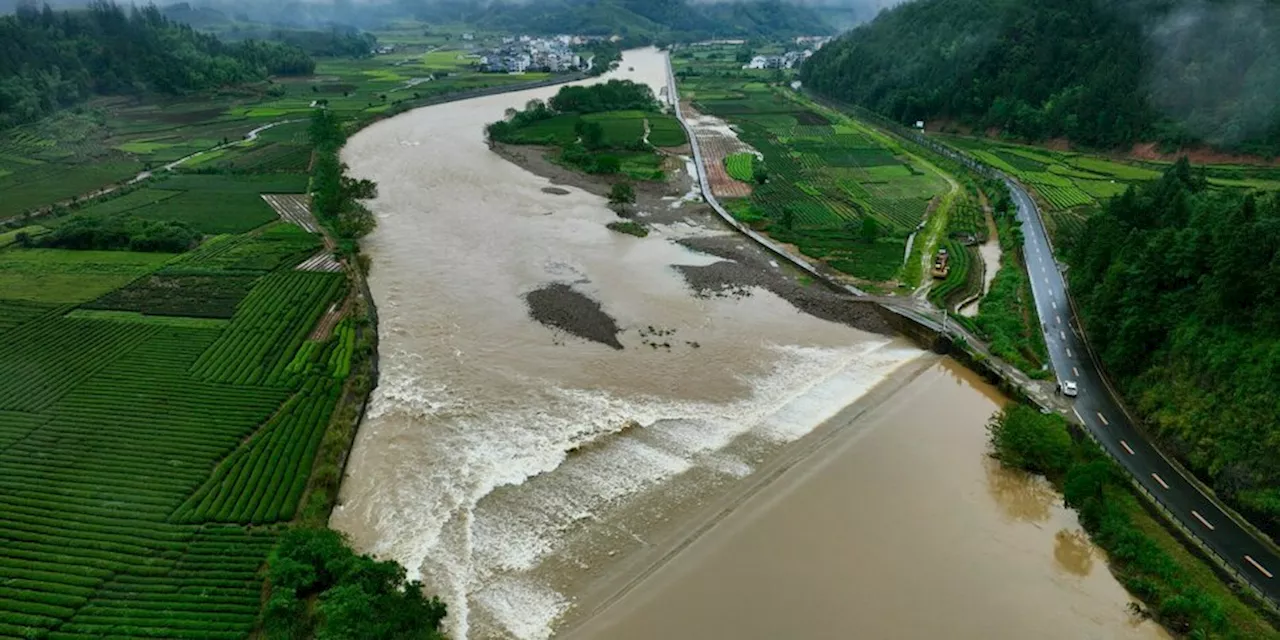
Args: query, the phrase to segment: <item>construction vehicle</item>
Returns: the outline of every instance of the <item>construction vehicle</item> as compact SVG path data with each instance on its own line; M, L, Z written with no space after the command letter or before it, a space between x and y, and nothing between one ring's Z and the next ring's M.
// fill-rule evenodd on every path
M948 251L943 247L937 251L931 272L933 277L937 279L945 279L949 273L950 268Z

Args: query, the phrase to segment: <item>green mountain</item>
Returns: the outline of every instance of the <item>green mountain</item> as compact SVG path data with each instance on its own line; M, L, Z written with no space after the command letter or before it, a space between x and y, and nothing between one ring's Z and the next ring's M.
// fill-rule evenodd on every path
M392 19L410 17L433 23L464 24L484 28L534 34L622 35L637 39L689 39L721 37L820 35L834 31L818 11L830 11L819 2L818 9L788 0L740 0L732 2L689 0L375 0L367 2L285 0L278 3L263 3L256 0L188 0L182 10L193 17L212 9L241 20L280 26L314 28L318 26L349 25L371 30Z
M1273 538L1280 538L1280 393L1276 385L1280 370L1280 195L1256 196L1207 188L1205 181L1182 160L1168 171L1163 179L1111 200L1068 244L1069 280L1094 346L1121 389L1165 447Z
M247 41L231 45L166 19L155 6L126 10L115 4L97 1L84 10L56 12L46 6L41 10L22 5L14 15L0 16L0 129L37 119L57 109L74 105L96 95L154 92L179 94L265 78L268 74L310 74L315 63L299 48L273 43Z
M887 11L823 48L804 67L801 78L814 90L867 107L902 121L948 119L979 128L995 127L1025 139L1064 137L1089 146L1109 148L1154 140L1173 147L1201 143L1228 149L1272 155L1280 151L1280 41L1280 3L1275 0L1128 0L1120 3L1095 0L917 0Z

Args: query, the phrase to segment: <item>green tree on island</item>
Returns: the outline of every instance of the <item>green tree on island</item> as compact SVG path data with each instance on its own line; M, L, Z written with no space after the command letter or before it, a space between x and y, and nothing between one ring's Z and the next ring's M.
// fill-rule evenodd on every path
M636 199L634 188L629 182L621 182L613 184L608 197L611 204L620 205L625 205L634 203Z

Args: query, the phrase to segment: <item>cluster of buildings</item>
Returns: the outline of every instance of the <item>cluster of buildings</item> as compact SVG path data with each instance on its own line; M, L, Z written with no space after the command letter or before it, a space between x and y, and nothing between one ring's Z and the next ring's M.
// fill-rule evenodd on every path
M830 36L802 36L795 38L795 44L803 49L792 50L779 55L762 55L754 56L750 62L744 65L743 69L792 69L797 68L816 51L832 39Z
M481 55L479 59L482 71L496 73L521 73L527 71L569 72L579 70L585 67L587 63L582 57L573 51L573 47L587 42L586 38L579 36L562 36L543 38L526 36L512 37L503 37L501 45Z
M750 62L743 66L744 69L791 69L799 67L803 62L813 54L813 50L807 49L802 51L789 51L781 55L770 55L766 56L760 55L754 56Z

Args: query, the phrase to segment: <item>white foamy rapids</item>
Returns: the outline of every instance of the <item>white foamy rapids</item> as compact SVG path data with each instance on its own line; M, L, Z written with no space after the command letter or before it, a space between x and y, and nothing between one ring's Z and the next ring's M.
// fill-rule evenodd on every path
M449 627L456 638L468 637L472 608L479 607L514 638L544 638L568 605L566 597L521 577L553 553L578 528L600 522L602 513L696 466L739 479L751 473L752 464L721 451L746 433L783 443L798 439L861 395L895 369L921 352L883 339L839 349L761 345L779 356L771 371L746 381L754 391L748 399L726 404L680 402L657 398L622 399L594 391L551 389L539 401L508 412L472 415L440 385L414 389L421 381L400 367L387 371L374 403L376 416L404 418L431 432L432 446L415 448L415 473L386 488L395 507L368 514L382 533L377 552L401 560L416 576L428 576L428 587L450 600ZM623 430L630 419L645 427Z
M569 608L570 603L555 591L528 580L508 579L496 583L475 594L476 603L484 607L499 625L516 637L529 640L542 640L551 637L555 620Z

